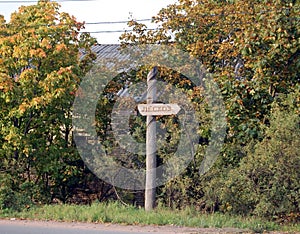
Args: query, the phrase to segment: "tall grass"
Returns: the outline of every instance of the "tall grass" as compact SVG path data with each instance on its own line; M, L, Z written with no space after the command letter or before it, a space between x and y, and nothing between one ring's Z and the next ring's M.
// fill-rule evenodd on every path
M19 212L0 211L0 218L8 218L12 217L26 219L64 221L92 222L105 223L115 223L129 225L129 224L138 225L170 225L209 228L223 228L228 227L245 229L249 229L257 232L277 230L286 231L300 231L300 224L295 225L283 226L276 223L250 217L231 216L219 213L211 214L202 214L190 207L183 210L173 210L163 207L159 207L152 212L146 212L142 209L139 209L132 206L125 206L115 202L111 202L109 203L94 203L90 206L68 205L47 205L39 207L35 207Z

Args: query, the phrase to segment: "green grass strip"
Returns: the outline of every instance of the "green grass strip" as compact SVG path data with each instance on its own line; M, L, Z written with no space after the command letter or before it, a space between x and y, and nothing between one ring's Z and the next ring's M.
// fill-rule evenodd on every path
M108 203L95 203L90 206L76 205L47 205L39 207L33 207L27 210L20 212L14 212L7 210L0 210L0 218L15 218L35 220L47 220L71 222L73 221L80 222L84 222L113 223L129 225L170 225L207 228L233 228L248 229L255 232L272 231L279 231L300 232L300 224L280 225L274 222L267 221L251 217L229 216L231 215L217 213L211 214L202 214L195 210L189 207L183 210L173 210L163 207L159 207L155 210L151 212L146 212L142 209L139 209L132 206L125 206L115 202Z

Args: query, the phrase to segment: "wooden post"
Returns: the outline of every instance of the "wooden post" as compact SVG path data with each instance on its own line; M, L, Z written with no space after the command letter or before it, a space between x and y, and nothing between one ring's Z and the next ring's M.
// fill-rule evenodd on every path
M146 135L146 182L145 187L146 185L145 192L145 211L149 211L153 210L155 204L156 188L156 175L155 170L149 171L156 168L156 133L156 117L152 115L147 115L147 119L146 123L147 128ZM147 104L151 104L156 102L156 78L158 71L156 66L148 73L147 80Z

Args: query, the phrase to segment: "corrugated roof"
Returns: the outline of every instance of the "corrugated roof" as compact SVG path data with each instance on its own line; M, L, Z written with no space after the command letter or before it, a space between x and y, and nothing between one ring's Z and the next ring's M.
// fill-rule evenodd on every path
M121 52L120 49L121 48L119 44L97 44L92 47L92 51L95 53L96 53L98 59L112 59L123 60L128 59L129 55Z
M128 60L130 57L130 55L120 51L121 48L119 44L96 44L98 45L94 45L91 49L96 55L98 60L106 61L107 62L107 66L109 67L113 66L114 62ZM117 96L122 97L127 97L131 95L128 93L128 89L125 84L124 87L119 90L117 94ZM134 97L135 101L139 101L143 98L145 98L146 93L141 96L143 97Z

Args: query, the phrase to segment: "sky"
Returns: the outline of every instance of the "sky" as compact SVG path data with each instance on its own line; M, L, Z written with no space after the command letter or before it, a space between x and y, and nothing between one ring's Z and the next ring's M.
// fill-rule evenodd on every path
M81 1L83 0L75 1L62 1L58 0L61 6L61 11L66 12L76 17L78 21L89 23L100 22L116 22L129 20L131 16L136 20L145 19L151 19L151 17L156 15L160 10L168 5L176 2L176 0L101 0ZM22 5L29 5L36 4L31 0L18 1L14 0L0 0L0 15L4 15L6 21L9 21L11 13L15 12ZM104 24L86 25L86 31L91 32L124 30L128 28L126 23L115 23L111 24ZM106 33L92 33L93 36L97 38L98 43L103 44L112 44L119 43L119 37L122 33L121 32L110 33L104 32ZM149 21L142 21L150 28L156 27Z

